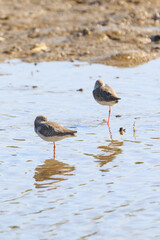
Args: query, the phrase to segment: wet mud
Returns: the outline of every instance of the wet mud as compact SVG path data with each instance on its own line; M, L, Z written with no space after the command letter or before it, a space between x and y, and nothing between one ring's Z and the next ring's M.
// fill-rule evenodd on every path
M23 1L15 0L11 1L7 0L0 0L0 42L1 46L0 55L0 61L4 61L9 59L18 58L28 62L55 61L60 61L67 60L72 61L77 60L123 67L129 67L138 65L160 56L160 37L159 33L160 17L160 1L152 0L148 1L142 0L69 0L64 1L62 0L57 1L47 0L33 0Z

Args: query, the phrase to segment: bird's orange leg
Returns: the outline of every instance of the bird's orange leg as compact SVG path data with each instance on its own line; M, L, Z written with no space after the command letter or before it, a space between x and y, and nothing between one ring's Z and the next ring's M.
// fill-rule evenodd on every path
M54 151L54 160L55 158L55 152L56 146L54 141L53 153Z
M109 125L110 116L111 112L111 107L109 105L109 113L108 120L107 124Z

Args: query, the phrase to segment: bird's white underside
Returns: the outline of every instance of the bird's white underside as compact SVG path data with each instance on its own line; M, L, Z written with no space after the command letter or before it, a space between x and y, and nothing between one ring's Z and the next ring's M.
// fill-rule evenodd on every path
M48 142L56 142L64 139L68 137L73 137L70 135L58 136L46 137L41 134L38 132L36 133L40 136L39 137Z
M99 104L107 106L113 106L117 104L117 102L113 101L108 101L110 102L104 101L100 101L96 100Z

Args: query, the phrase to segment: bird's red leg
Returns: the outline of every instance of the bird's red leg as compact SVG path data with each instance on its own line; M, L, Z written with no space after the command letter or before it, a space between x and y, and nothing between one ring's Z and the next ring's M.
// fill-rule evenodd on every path
M56 146L54 141L54 148L53 146L54 154L54 160L55 158L55 152Z
M109 105L109 113L108 120L107 124L109 125L110 116L111 112L111 107Z

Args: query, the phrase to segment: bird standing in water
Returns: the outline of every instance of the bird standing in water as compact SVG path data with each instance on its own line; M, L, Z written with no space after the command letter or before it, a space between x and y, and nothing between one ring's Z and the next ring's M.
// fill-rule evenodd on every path
M112 106L118 103L120 99L117 95L115 91L109 86L102 81L104 80L97 80L94 87L93 94L94 97L97 102L102 105L106 105L109 106L109 113L108 120L107 124L109 125L110 116L111 112L111 106Z
M54 146L54 159L55 157L55 149L56 147L55 142L58 141L59 141L65 138L75 136L75 133L77 133L77 131L74 131L66 128L54 122L50 121L48 121L47 117L43 115L39 115L41 116L37 116L34 122L34 127L35 131L38 135L40 137L44 140L49 142L53 142Z

